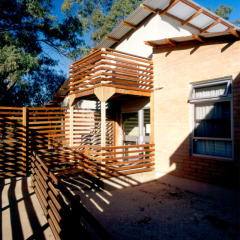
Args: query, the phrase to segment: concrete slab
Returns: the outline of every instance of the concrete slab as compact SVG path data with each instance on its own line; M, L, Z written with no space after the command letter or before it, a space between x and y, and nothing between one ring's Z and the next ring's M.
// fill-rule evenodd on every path
M28 177L24 177L22 178L15 178L0 180L0 202L1 206L0 223L0 239L6 240L17 239L19 240L24 239L32 240L30 239L42 239L53 240L55 239L46 218L43 213L42 209L35 194L30 182L32 178Z
M172 185L188 191L202 195L208 197L221 201L228 202L226 203L240 204L240 194L238 191L231 189L211 184L193 180L184 178L177 177L169 174L157 172L156 174L157 178L158 181L164 183Z

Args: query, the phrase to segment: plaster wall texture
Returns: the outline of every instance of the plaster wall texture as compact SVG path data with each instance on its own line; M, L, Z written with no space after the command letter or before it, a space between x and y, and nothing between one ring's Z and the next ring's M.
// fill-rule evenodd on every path
M161 17L157 14L152 17L152 18L148 20L145 24L135 31L122 42L114 49L122 51L141 56L146 57L152 57L152 47L145 45L144 41L155 40L166 38L185 36L189 36L193 33L198 33L198 31L188 26L182 26L180 22L169 17L164 15Z

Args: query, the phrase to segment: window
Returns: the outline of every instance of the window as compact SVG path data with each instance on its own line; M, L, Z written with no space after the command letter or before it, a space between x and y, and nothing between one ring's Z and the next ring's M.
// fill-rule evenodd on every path
M192 130L192 155L203 155L223 158L232 159L233 150L232 131L232 96L231 92L232 82L231 77L227 77L222 79L217 79L196 84L192 84L192 85L188 99L192 106L192 123L193 127Z

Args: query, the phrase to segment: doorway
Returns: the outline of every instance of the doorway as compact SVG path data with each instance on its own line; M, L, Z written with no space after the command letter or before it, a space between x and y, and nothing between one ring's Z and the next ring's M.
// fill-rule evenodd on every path
M150 108L144 108L142 109L137 111L133 111L123 112L122 115L122 141L123 145L135 145L146 144L150 143Z

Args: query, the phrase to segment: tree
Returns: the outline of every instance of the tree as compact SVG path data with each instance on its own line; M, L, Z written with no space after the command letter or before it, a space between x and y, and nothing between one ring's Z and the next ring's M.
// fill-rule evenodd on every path
M232 12L234 9L234 7L231 7L224 4L221 4L220 6L215 9L214 13L227 20L229 20L229 16ZM234 20L236 21L231 21L231 23L236 24L234 25L240 26L240 21L238 20ZM211 10L211 7L208 7L209 10Z
M10 91L6 97L8 100L8 106L40 106L44 105L50 101L56 92L62 85L65 82L66 78L62 72L57 72L56 70L52 69L47 66L42 66L40 71L35 71L31 74L28 74L27 77L26 84L19 85L19 86L14 88Z
M83 49L76 49L73 55L77 60L83 55L89 53L90 49L96 46L108 33L112 31L115 26L119 23L135 9L138 7L143 0L140 1L136 0L99 0L64 0L64 2L62 5L62 9L63 13L67 16L72 16L77 19L82 23L83 29L84 34L89 34L90 36L88 43L85 44Z
M51 12L53 8L52 0L1 0L0 3L0 64L0 105L7 103L6 96L10 96L9 92L14 91L13 89L19 87L23 89L22 85L26 85L30 82L27 81L32 74L36 80L36 74L41 72L44 73L46 69L50 70L55 67L58 63L51 58L51 52L44 52L44 46L45 46L63 56L71 57L71 52L74 50L80 49L82 45L82 24L76 17L68 15L63 19L62 24L58 22L57 18L53 16ZM59 75L56 71L52 71L58 80Z

